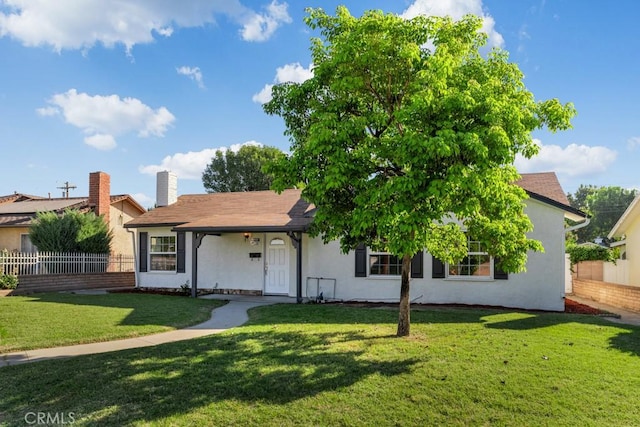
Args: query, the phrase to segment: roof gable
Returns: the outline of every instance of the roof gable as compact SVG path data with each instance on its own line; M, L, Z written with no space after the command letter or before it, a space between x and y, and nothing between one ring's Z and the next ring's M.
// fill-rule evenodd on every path
M640 214L640 192L634 199L621 216L611 230L608 235L609 239L616 237L620 237L626 234L628 228Z
M525 190L530 197L547 204L562 209L565 213L565 217L574 221L581 221L588 217L586 214L578 209L571 207L567 197L562 188L554 172L543 172L537 173L521 174L521 178L514 183Z
M530 193L534 193L555 201L564 205L570 206L569 201L560 184L555 173L553 172L545 172L541 173L535 173L521 174L521 178L515 183Z
M43 197L30 195L19 193L15 193L13 194L2 196L0 196L0 204L19 202L24 201L33 200L44 199Z

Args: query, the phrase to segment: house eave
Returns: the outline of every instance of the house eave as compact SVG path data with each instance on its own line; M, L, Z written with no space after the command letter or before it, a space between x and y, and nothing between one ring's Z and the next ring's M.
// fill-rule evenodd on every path
M613 227L609 233L607 237L610 239L624 235L626 233L627 223L631 217L631 213L635 210L636 206L639 202L640 198L640 194L638 194L624 212Z
M175 227L185 223L183 222L167 222L165 223L161 222L157 222L159 223L140 224L130 223L125 224L123 227L128 229L147 228L171 227Z
M564 204L557 201L533 192L525 190L529 196L531 198L555 207L561 209L565 212L565 217L573 221L580 221L585 219L589 216L580 210Z
M272 226L228 226L226 227L198 226L178 225L172 228L172 231L184 231L189 232L211 234L234 233L253 232L257 233L274 232L272 233L281 232L306 232L309 226L270 225Z

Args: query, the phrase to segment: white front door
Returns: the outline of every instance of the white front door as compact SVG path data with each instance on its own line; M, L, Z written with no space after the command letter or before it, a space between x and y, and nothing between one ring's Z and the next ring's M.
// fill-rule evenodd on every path
M267 256L265 268L266 273L265 284L265 294L288 294L289 290L289 246L287 243L287 237L272 237L268 238L267 247Z

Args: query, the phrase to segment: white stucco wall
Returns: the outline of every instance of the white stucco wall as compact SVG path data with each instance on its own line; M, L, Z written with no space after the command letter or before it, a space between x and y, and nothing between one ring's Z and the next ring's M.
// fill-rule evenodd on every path
M565 265L564 248L564 219L563 212L546 204L530 199L526 211L535 226L529 237L542 241L545 253L530 253L527 265L528 273L510 274L508 280L484 280L480 281L445 279L432 279L431 255L424 254L424 278L411 280L411 298L413 302L442 304L451 303L489 305L558 311L564 310ZM324 246L319 238L308 242L306 256L308 260L305 276L332 278L337 280L336 298L342 300L398 301L400 278L383 278L375 277L359 278L355 277L355 260L353 251L346 255L340 254L337 241Z
M564 310L565 273L564 230L563 211L530 198L526 211L534 224L530 237L541 241L545 249L545 253L530 253L526 273L510 274L508 280L474 280L432 279L432 257L427 253L424 257L424 278L411 280L411 298L413 302L443 304L451 303L488 305L557 311ZM205 236L198 252L198 288L203 289L265 290L265 259L268 242L275 237L283 238L287 247L289 258L289 296L296 296L296 251L292 246L290 238L283 233L254 233L251 237L260 238L260 243L254 246L244 239L243 233L232 233L221 236ZM336 279L336 292L334 296L332 282L327 280L321 281L321 289L326 297L347 301L399 301L400 277L355 277L355 257L353 252L342 254L337 241L324 245L320 238L311 239L308 235L303 235L302 296L316 296L314 279L309 281L310 295L306 295L308 278ZM186 272L182 274L157 272L138 273L138 286L177 287L191 279L191 233L186 234ZM169 228L145 229L150 235L171 233ZM260 252L262 257L252 260L248 255L252 252Z
M262 290L264 282L264 251L263 247L264 239L264 234L255 234L251 237L260 238L260 243L254 246L250 244L250 240L246 241L242 233L233 233L220 236L205 236L198 252L198 287L204 289ZM260 253L262 257L251 259L249 253Z
M230 233L219 236L208 235L204 237L198 252L198 289L216 289L264 291L265 279L265 254L270 240L274 238L280 238L284 240L288 256L288 274L289 282L288 295L296 296L296 252L292 245L289 237L284 233L252 233L250 238L245 240L244 233ZM192 233L186 233L185 273L148 271L137 273L137 285L141 287L178 288L188 281L192 286ZM136 231L136 253L138 253L139 232L147 232L148 236L175 235L170 227L143 228ZM260 258L250 258L250 253L260 253ZM259 239L258 245L251 245L251 239Z
M178 288L188 281L191 285L191 248L192 244L191 237L191 233L186 233L186 252L185 273L151 271L145 272L139 272L139 266L138 262L139 252L139 232L147 232L149 237L153 236L176 235L176 233L172 232L170 227L161 227L157 228L146 228L136 230L135 247L136 245L136 268L137 272L136 283L138 287Z

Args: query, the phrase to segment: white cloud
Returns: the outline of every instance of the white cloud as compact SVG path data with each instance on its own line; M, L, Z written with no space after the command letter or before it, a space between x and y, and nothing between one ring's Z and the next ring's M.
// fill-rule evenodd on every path
M155 202L155 198L149 196L143 193L136 193L132 195L131 195L138 203L144 207L153 207Z
M266 84L261 91L257 93L252 96L252 101L256 103L263 104L264 104L268 102L272 99L272 89L274 85L272 84Z
M246 41L264 41L270 38L273 34L282 24L291 23L292 20L287 11L288 7L287 3L278 3L277 0L273 0L266 8L266 12L261 14L253 12L247 15L242 30L240 31L242 39Z
M450 16L454 19L459 19L468 14L473 14L483 18L483 26L480 30L488 34L487 46L492 47L502 47L504 44L503 36L495 29L495 22L494 18L483 10L482 0L416 0L400 15L406 19L410 19L419 15L438 16Z
M197 83L198 87L204 89L203 77L201 71L199 67L193 67L183 66L176 69L177 73L181 75L185 75Z
M176 28L197 27L216 23L215 15L223 14L242 27L242 37L249 41L263 41L268 39L281 24L291 22L287 9L287 4L274 1L266 7L266 12L260 14L246 7L238 0L190 0L187 5L179 1L135 0L122 1L118 0L2 0L0 11L0 37L9 36L27 46L50 46L58 52L64 49L88 50L99 42L107 47L122 44L129 53L134 45L152 42L157 36L170 37Z
M533 140L541 147L538 155L530 159L526 159L521 156L516 157L515 165L520 173L534 172L553 171L559 174L570 177L579 177L590 176L605 172L613 163L616 160L617 152L606 147L602 146L591 146L571 144L564 148L557 145L544 145L538 140Z
M116 141L112 135L104 134L94 134L96 135L86 136L84 142L88 145L100 150L110 150L116 147Z
M157 136L161 138L176 119L164 106L155 110L135 98L121 98L117 95L102 96L98 95L92 96L85 93L78 93L74 88L64 93L54 95L48 102L50 106L37 109L38 114L46 116L62 114L66 122L83 130L86 135L85 142L90 145L100 149L110 149L116 147L115 136L132 132L136 132L139 137Z
M627 140L627 146L628 150L632 151L636 149L638 147L640 147L640 137L632 137Z
M215 155L216 151L220 150L224 152L228 150L236 152L243 146L247 145L260 146L264 145L255 141L248 141L241 144L234 144L229 147L209 148L197 152L177 153L171 156L166 156L159 165L142 165L138 168L140 173L154 176L161 171L169 170L177 174L178 178L183 179L201 179L205 169Z
M47 107L37 108L36 111L38 114L44 117L49 116L53 116L59 114L59 110L55 107L49 106Z
M311 63L308 68L304 68L300 63L296 62L297 63L291 63L277 68L274 80L276 84L287 82L301 83L313 77L313 67ZM271 91L274 84L266 84L261 91L253 95L252 100L257 103L263 104L269 102L272 97Z

